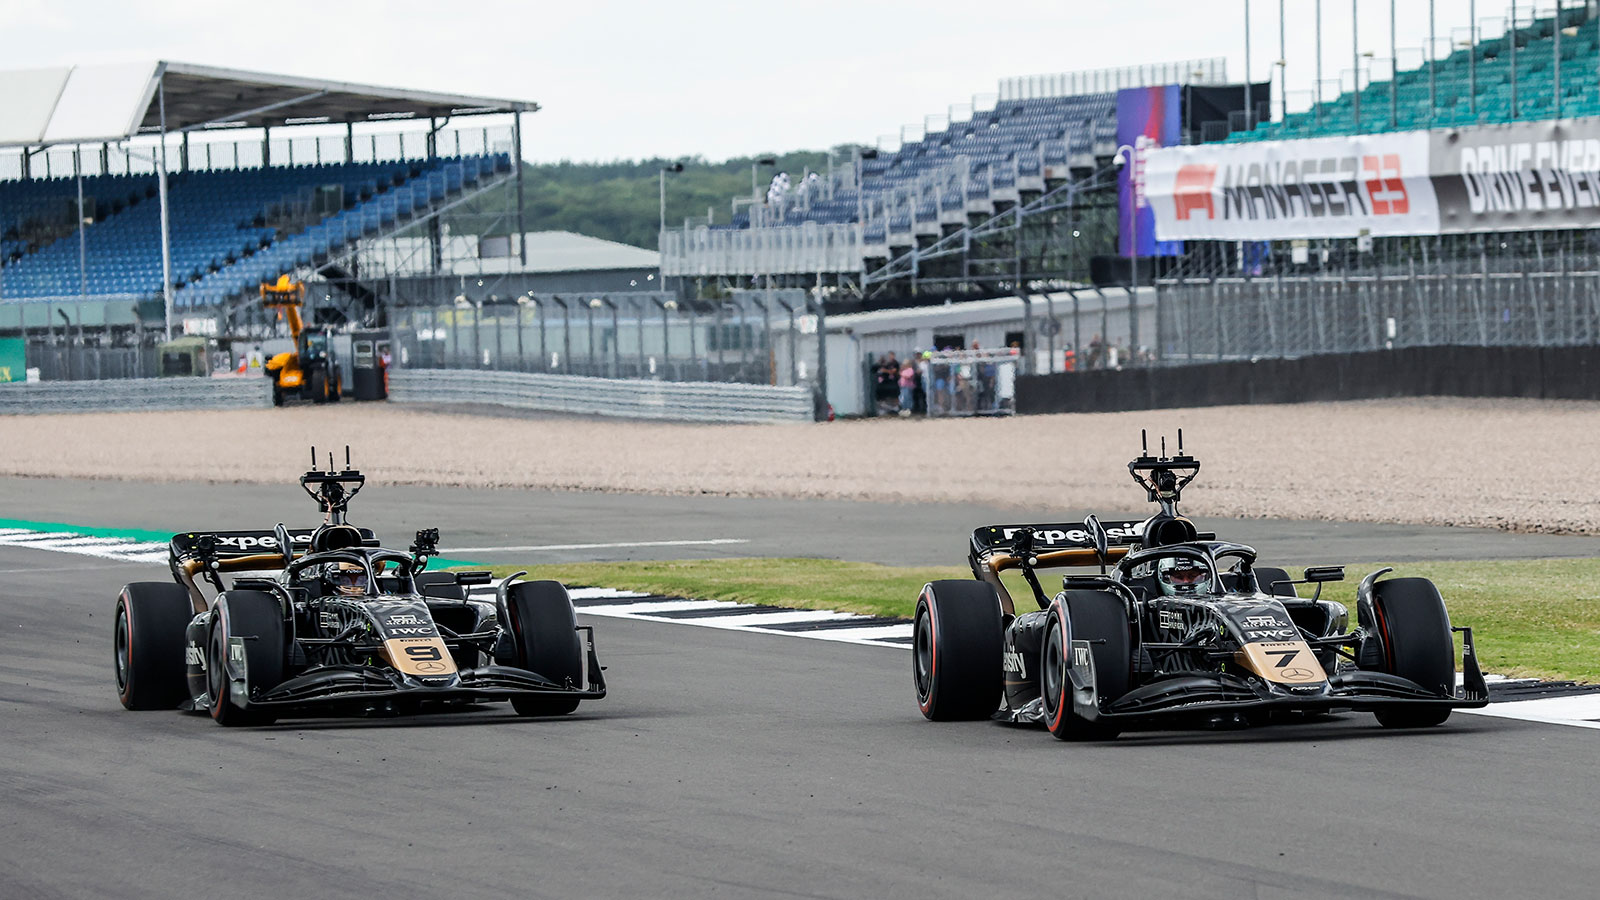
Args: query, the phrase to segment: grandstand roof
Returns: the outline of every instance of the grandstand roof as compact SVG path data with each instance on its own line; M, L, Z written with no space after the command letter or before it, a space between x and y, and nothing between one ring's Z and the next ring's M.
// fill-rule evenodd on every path
M161 127L156 86L164 85L167 129L234 128L412 119L539 110L537 102L431 92L262 73L175 62L151 61L137 63L0 71L0 146L31 145L120 140Z

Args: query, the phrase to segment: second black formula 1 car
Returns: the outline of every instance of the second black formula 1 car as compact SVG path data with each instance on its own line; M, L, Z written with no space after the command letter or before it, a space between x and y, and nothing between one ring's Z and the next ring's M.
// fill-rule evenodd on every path
M561 715L607 693L590 628L576 624L573 606L563 585L552 581L516 581L521 572L500 583L495 603L468 598L467 586L490 583L489 572L426 572L438 540L437 529L421 531L408 552L381 548L371 532L346 523L347 504L364 483L364 475L348 466L343 471L308 471L300 480L327 518L314 530L191 532L174 535L169 548L174 583L134 583L124 586L116 602L114 639L116 684L120 701L127 709L178 709L207 713L221 725L265 724L292 714L387 715L506 699L523 716Z
M1042 725L1061 740L1110 739L1126 728L1260 724L1306 713L1370 710L1384 727L1421 727L1442 724L1454 709L1486 706L1488 689L1478 668L1471 628L1453 627L1438 589L1424 578L1384 578L1389 568L1370 573L1359 583L1355 629L1343 604L1321 599L1321 584L1344 579L1343 566L1313 566L1296 582L1283 569L1256 565L1256 550L1202 533L1175 509L1183 489L1198 473L1199 461L1183 453L1180 430L1176 456L1141 454L1128 469L1160 511L1148 520L1102 524L1092 515L1082 523L988 526L973 533L969 559L976 581L936 581L925 586L915 612L913 665L919 708L931 720L994 718L1008 723ZM1018 613L1000 575L1018 569L1039 610ZM1099 571L1065 575L1059 592L1046 594L1038 573L1071 566ZM1455 632L1462 633L1463 684L1457 688ZM1296 585L1316 584L1312 597L1300 597Z

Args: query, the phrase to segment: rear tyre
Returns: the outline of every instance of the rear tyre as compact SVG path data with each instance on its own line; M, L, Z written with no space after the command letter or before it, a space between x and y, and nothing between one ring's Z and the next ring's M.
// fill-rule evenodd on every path
M1433 583L1425 578L1395 578L1374 583L1372 594L1377 630L1381 642L1384 670L1447 698L1455 693L1455 650L1448 614L1441 596ZM1449 708L1399 706L1375 711L1378 722L1386 728L1414 728L1435 726L1447 720L1452 712Z
M309 375L310 395L314 403L321 404L328 401L328 379L325 371L318 369Z
M274 407L282 407L285 402L285 397L284 390L275 380L272 386L272 402Z
M282 611L277 598L264 592L236 591L218 597L207 642L207 682L211 716L218 724L229 727L272 724L276 717L265 711L241 708L232 698L229 655L236 637L241 639L245 695L252 697L282 682L286 647ZM232 665L235 672L240 668L236 660Z
M564 586L555 581L532 581L513 584L507 591L507 604L518 667L535 673L555 683L582 689L584 644L577 630L574 608ZM579 707L580 699L555 695L526 695L512 698L512 706L520 716L553 716L571 713Z
M188 698L185 659L185 631L194 614L188 591L174 583L132 583L124 587L116 602L114 632L114 661L119 700L129 710L175 709Z
M984 719L995 713L1003 693L1003 618L998 595L992 586L980 581L946 580L927 583L918 601L914 621L913 669L919 707L925 718L937 721Z
M1095 672L1096 703L1101 706L1126 694L1131 682L1132 643L1127 611L1123 601L1114 595L1100 591L1068 590L1051 606L1051 617L1042 650L1041 685L1046 724L1056 738L1071 741L1112 740L1121 732L1116 725L1081 717L1073 711L1070 672L1074 641L1088 641Z

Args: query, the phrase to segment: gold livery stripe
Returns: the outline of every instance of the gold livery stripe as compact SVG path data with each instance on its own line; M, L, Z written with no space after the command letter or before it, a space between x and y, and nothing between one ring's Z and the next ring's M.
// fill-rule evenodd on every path
M422 638L398 638L386 640L382 646L390 664L397 670L405 674L421 677L438 677L457 673L457 667L443 640L437 637Z
M1235 662L1261 677L1276 683L1303 685L1325 682L1327 677L1315 655L1304 641L1260 642L1247 644L1236 653Z

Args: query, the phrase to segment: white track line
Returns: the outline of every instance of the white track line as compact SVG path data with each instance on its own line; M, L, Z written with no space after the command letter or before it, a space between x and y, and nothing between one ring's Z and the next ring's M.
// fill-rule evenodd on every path
M648 594L604 588L574 588L569 593L574 600L614 599L622 602L581 607L576 611L583 615L641 620L855 644L909 648L911 624L847 627L852 623L869 617L823 610L775 610L769 613L750 613L752 605L722 601L651 598ZM17 528L0 528L0 546L60 552L125 562L161 564L168 560L167 546L156 542L97 537L69 531L44 532ZM1600 693L1502 701L1464 713L1600 730ZM747 542L742 539L710 539L706 540L581 544L486 548L454 548L451 553L492 552L736 544ZM835 623L846 627L822 627L801 631L781 630L763 626L812 622ZM725 609L730 615L678 618L659 615L664 612L713 610ZM470 592L481 600L494 597L494 586L478 586ZM1487 681L1508 681L1500 676L1486 675Z
M636 548L682 546L703 546L741 544L748 543L747 539L720 538L720 539L651 541L539 545L519 546L478 547L459 548L455 547L441 548L441 552L451 554L505 552L528 552L574 550Z

